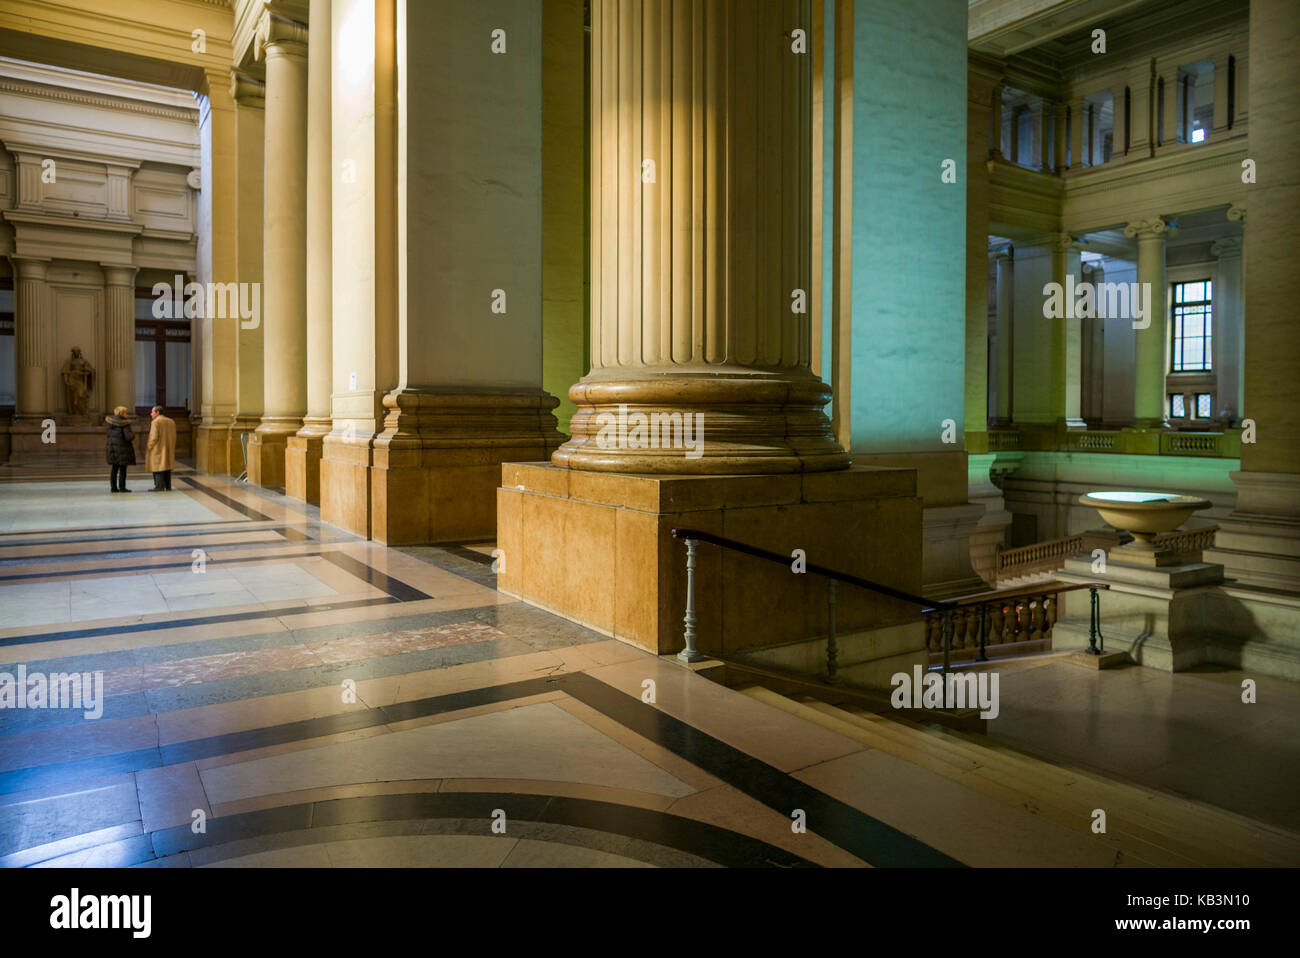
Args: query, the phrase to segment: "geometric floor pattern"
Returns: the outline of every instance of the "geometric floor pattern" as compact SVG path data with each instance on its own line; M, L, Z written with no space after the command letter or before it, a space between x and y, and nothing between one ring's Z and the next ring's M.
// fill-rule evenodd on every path
M320 523L317 509L237 483L181 469L170 492L112 495L102 480L74 475L0 478L0 676L85 676L94 707L0 707L0 866L166 867L295 866L624 867L1006 865L1109 865L1087 834L1002 807L918 767L703 679L682 667L575 625L495 591L490 542L414 549L388 549ZM1293 757L1296 727L1244 732L1239 755L1288 741ZM1002 728L1026 747L1062 748L1027 732L1038 717L1012 714ZM1051 694L1051 672L1024 671L1024 688ZM1262 802L1274 820L1291 815L1270 793ZM655 682L654 702L641 698L647 678ZM1158 697L1159 684L1133 694ZM1137 768L1140 754L1118 759Z

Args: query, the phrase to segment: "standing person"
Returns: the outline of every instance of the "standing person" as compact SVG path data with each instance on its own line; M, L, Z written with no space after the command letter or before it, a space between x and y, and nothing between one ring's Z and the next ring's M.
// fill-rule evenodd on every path
M155 405L151 411L152 422L147 446L146 466L153 473L154 487L151 491L171 491L171 471L173 467L176 441L176 429L174 420L163 415L162 407Z
M133 443L134 438L126 406L117 406L111 416L106 417L107 428L107 462L111 465L110 478L110 492L130 492L125 485L128 466L137 463Z

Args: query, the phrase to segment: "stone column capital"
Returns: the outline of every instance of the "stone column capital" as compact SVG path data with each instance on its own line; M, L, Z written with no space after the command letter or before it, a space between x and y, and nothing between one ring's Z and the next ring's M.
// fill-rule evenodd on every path
M16 279L32 279L41 280L45 278L51 259L46 257L37 257L10 255L9 258L13 267Z
M1213 256L1221 259L1226 257L1241 256L1243 242L1240 237L1228 237L1213 241L1210 250Z
M101 268L104 274L106 285L111 286L120 286L133 287L135 277L140 269L133 265L124 266L120 264L114 264L100 263Z
M1246 219L1247 210L1244 205L1232 204L1229 208L1226 215L1228 220L1245 223Z
M230 76L230 91L232 99L242 106L249 107L264 108L266 87L264 82L244 73L232 70Z
M263 13L258 23L254 37L254 59L265 60L269 55L307 56L309 33L307 25L278 14L267 11Z
M1056 253L1064 253L1068 252L1077 245L1081 245L1081 241L1068 232L1060 232L1058 233L1050 233L1047 237L1047 245Z
M1165 233L1169 227L1168 223L1160 217L1155 217L1150 219L1130 222L1124 229L1124 235L1131 238L1148 239L1158 237Z

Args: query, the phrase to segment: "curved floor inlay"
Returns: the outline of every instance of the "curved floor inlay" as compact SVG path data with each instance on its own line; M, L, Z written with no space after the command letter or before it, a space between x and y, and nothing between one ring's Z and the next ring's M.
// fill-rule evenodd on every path
M533 846L559 844L658 867L815 867L811 862L762 841L711 824L651 809L571 797L539 794L457 792L388 794L276 807L231 817L208 819L206 833L196 835L188 825L152 833L153 854L142 855L140 844L133 846L137 859L130 862L131 842L122 842L119 860L99 864L196 867L226 863L330 866L417 866L421 856L446 855L443 860L421 862L426 865L483 867L590 866L598 864L594 856ZM382 843L378 839L461 836L475 841L460 843ZM504 820L505 834L492 834L492 822ZM395 858L383 863L375 857L385 850Z

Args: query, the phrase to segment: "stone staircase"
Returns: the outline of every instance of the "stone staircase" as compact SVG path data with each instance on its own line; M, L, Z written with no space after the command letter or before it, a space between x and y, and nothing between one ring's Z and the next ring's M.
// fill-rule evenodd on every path
M1112 779L1025 753L982 735L875 714L857 705L834 706L807 696L787 697L757 685L737 689L743 694L937 774L1029 815L1039 816L1072 832L1090 836L1094 809L1106 811L1106 833L1091 836L1114 850L1115 864L1169 867L1202 866L1293 867L1300 864L1300 836L1222 809Z

